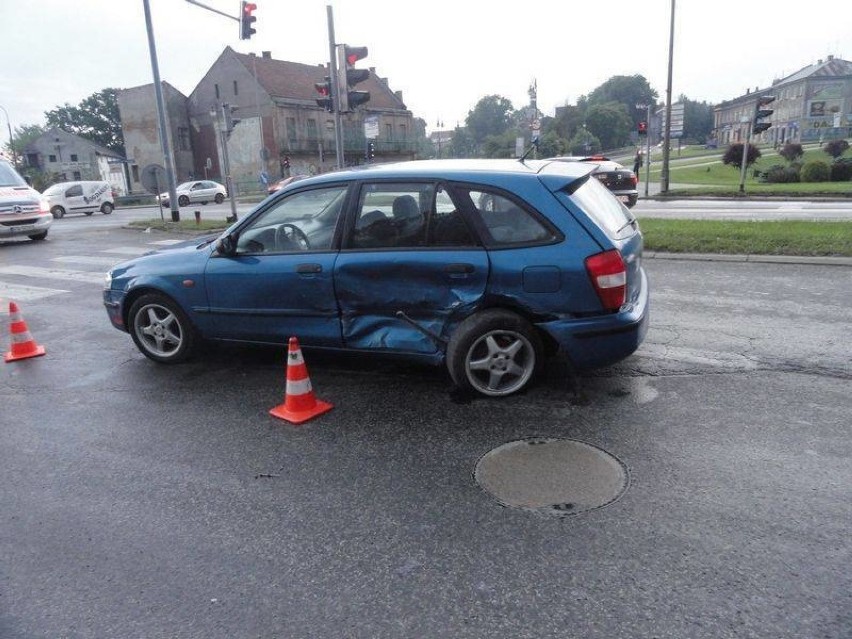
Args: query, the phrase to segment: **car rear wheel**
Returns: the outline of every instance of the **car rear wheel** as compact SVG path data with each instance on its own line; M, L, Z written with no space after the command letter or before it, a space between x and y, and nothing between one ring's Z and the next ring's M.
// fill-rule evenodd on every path
M471 390L483 395L495 397L507 396L523 389L534 377L543 356L543 348L540 338L531 324L517 314L500 309L490 309L472 316L460 324L450 340L447 349L447 366L454 383L462 389Z
M217 193L214 198L214 200L216 204L220 204L224 201L224 197L221 193Z
M54 218L58 219L62 218L65 214L65 211L63 207L59 206L54 206L51 210L51 212Z
M101 207L101 212L106 215L108 215L112 213L114 209L113 205L111 203L105 202Z
M181 195L178 199L178 205L181 206L185 206L189 205L190 201L189 197L185 195Z
M128 317L131 336L135 344L144 355L157 362L170 364L184 361L191 356L196 340L195 329L186 315L177 303L164 295L153 293L142 296L132 304Z

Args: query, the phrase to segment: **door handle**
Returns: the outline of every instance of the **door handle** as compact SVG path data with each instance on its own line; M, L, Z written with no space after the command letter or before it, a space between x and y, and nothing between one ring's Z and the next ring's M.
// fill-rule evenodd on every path
M454 264L449 264L444 267L444 272L452 275L461 274L470 274L476 271L474 265L467 263L452 263Z
M296 265L296 272L299 274L313 274L322 272L322 265L315 263L304 263Z

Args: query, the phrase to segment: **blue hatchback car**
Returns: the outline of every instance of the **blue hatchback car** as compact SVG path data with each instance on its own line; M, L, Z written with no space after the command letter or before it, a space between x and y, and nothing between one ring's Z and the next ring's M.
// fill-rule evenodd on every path
M184 361L205 340L285 345L295 335L304 347L398 355L447 367L456 386L488 396L506 396L527 386L547 356L559 353L577 369L608 365L633 354L647 332L649 287L641 262L643 240L635 217L591 174L591 165L553 161L487 160L440 160L381 165L326 174L294 182L269 198L219 236L197 240L118 264L108 274L103 300L113 326L129 333L142 354L160 363Z

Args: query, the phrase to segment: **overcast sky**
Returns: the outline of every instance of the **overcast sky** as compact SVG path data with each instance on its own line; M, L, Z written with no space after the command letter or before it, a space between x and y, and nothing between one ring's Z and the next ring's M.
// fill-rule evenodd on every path
M557 106L572 104L613 75L644 75L665 101L669 50L671 0L542 0L527 3L486 0L256 0L257 34L249 41L238 40L238 23L181 0L150 0L161 78L188 96L226 45L245 53L271 51L273 58L316 65L329 60L327 6L333 7L336 42L369 47L369 55L359 66L371 66L398 91L413 114L424 119L430 131L442 120L445 129L460 124L482 96L495 94L508 98L516 109L527 104L530 83L537 81L539 110L551 116ZM73 105L106 87L127 88L153 82L142 0L0 0L0 105L6 109L13 126L44 123L44 113L66 103ZM740 95L748 88L766 87L773 81L830 55L852 60L852 2L845 0L809 4L788 0L761 2L754 0L677 0L672 93L714 103ZM236 17L239 0L198 0ZM7 139L5 116L0 111L0 139Z

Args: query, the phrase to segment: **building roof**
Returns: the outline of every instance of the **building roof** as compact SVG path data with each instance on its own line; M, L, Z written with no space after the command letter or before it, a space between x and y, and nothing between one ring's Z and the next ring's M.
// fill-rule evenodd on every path
M66 139L73 138L79 143L85 146L89 146L93 152L98 155L120 159L124 159L121 154L109 149L83 137L65 131L57 127L53 127L28 143L24 149L25 154L38 151L38 143L45 139L61 137Z
M273 98L304 100L313 101L318 97L314 84L321 81L329 74L327 65L311 65L274 59L265 54L261 56L237 53L227 46L226 52L230 51L245 67L252 74L256 73L259 84ZM376 75L375 70L371 68L369 78L358 85L356 89L369 91L371 97L367 109L407 109L401 98L388 87L387 82Z

